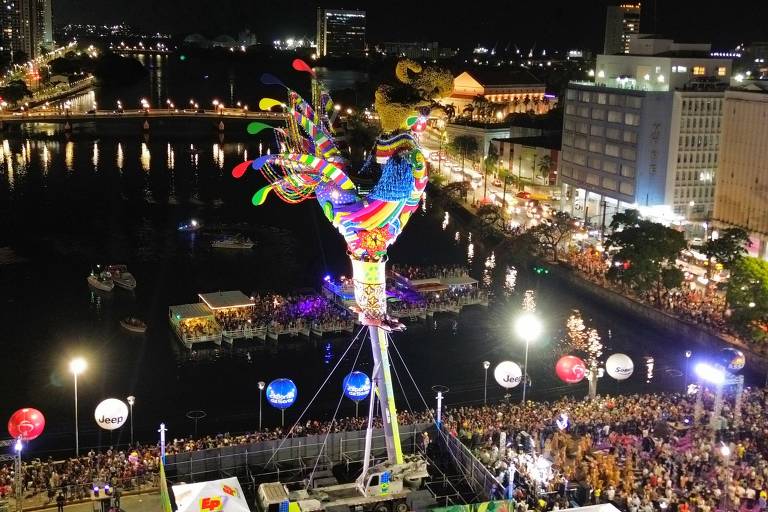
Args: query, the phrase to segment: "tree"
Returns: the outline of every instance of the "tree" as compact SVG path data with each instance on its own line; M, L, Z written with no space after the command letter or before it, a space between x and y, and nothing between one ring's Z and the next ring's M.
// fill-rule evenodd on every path
M460 198L462 199L466 199L470 186L469 182L463 181L459 181L457 182L452 182L444 186L442 189L443 192L450 197L456 199Z
M26 97L32 96L32 94L27 85L23 80L13 80L4 87L0 87L0 96L9 103L17 103L21 101Z
M733 263L727 290L726 299L731 312L729 322L740 331L748 334L756 339L765 339L768 314L768 262L752 257L742 257Z
M478 142L475 137L468 135L457 135L449 144L450 148L464 158L470 156L473 161L476 154L479 148Z
M538 170L541 177L548 180L552 164L552 160L550 155L545 155L540 159L538 166Z
M640 218L639 213L635 209L614 215L610 227L614 230L607 240L607 248L619 250L614 253L611 266L607 274L608 278L622 283L644 294L654 293L660 301L662 290L676 288L682 283L683 273L674 265L679 253L687 246L682 233L654 222Z
M721 232L717 239L710 239L703 245L702 252L710 259L709 271L712 267L711 260L713 258L722 264L724 268L730 269L737 262L747 254L747 247L752 246L748 235L745 230L738 228L727 228Z
M542 220L542 222L528 230L529 234L541 245L552 251L552 260L558 261L558 251L559 245L571 235L577 227L573 219L567 212L556 212L551 218Z
M497 170L499 160L499 156L496 147L493 143L489 143L488 152L484 162L484 190L483 197L485 198L487 195L487 186L488 174L495 174Z

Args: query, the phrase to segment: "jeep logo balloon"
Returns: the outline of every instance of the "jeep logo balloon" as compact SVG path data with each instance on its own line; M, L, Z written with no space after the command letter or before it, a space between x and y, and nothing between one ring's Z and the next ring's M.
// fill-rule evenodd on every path
M94 415L95 420L99 427L106 430L114 430L123 426L128 418L128 406L119 399L109 398L99 403L95 410Z
M522 372L519 365L511 361L503 361L496 366L494 370L494 377L497 383L504 388L508 389L516 387L522 381Z

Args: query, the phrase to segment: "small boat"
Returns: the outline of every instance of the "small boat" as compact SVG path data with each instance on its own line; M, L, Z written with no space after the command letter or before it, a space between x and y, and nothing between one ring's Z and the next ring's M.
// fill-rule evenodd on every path
M134 276L127 270L127 265L108 265L107 270L111 275L112 281L118 286L127 290L135 290L137 283Z
M213 241L211 245L215 248L232 249L252 249L256 244L248 238L239 236L235 236L233 237L225 237L225 238Z
M87 281L90 286L95 289L105 291L112 291L114 287L114 283L111 278L110 274L107 272L101 272L98 274L90 273L92 274L87 277Z
M132 317L128 317L120 321L120 325L125 329L131 332L138 333L144 333L147 327L146 323L139 319Z
M186 224L183 224L178 227L178 231L187 232L193 232L199 230L201 226L199 222L195 219L191 219L190 223Z

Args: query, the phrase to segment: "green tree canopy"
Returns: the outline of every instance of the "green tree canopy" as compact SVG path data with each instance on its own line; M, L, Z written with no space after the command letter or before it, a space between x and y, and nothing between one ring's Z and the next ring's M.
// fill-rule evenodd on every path
M682 283L683 273L675 265L675 261L679 254L686 246L683 233L654 222L640 218L639 213L635 209L614 215L611 225L613 232L608 238L606 246L610 249L619 249L613 256L613 262L607 274L609 278L621 282L642 293L655 293L659 298L662 290L676 288Z
M703 245L703 252L708 258L712 258L721 263L724 267L730 269L737 262L747 254L747 249L751 244L748 234L745 230L738 228L727 228L721 232L718 238L709 240Z
M731 312L730 321L732 325L742 332L746 333L757 339L765 339L766 335L765 328L768 315L768 262L752 257L742 257L734 262L731 271L726 297Z
M551 218L545 219L539 224L529 229L528 232L538 244L551 252L553 260L557 261L559 245L564 241L575 231L576 227L574 219L567 212L556 212Z

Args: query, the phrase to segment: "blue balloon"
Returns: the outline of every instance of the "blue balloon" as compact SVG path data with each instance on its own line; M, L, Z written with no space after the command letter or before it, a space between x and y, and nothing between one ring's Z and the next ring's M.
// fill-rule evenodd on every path
M343 388L345 396L354 401L360 401L368 397L371 391L371 379L365 374L358 371L353 371L344 378L343 383Z
M262 84L267 85L276 85L286 87L284 83L279 79L275 76L269 73L263 73L261 76L261 80Z
M295 384L292 380L284 378L280 378L270 382L266 389L266 395L268 403L273 407L283 410L290 407L296 401L297 395L297 388Z

